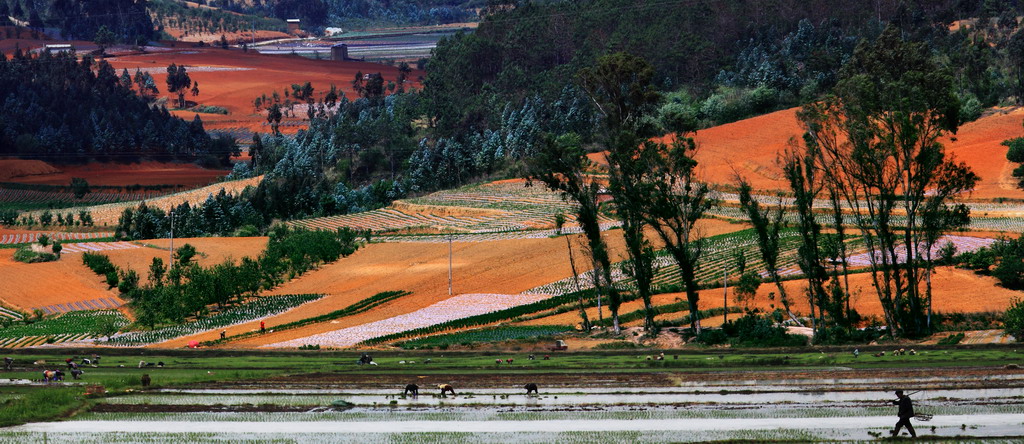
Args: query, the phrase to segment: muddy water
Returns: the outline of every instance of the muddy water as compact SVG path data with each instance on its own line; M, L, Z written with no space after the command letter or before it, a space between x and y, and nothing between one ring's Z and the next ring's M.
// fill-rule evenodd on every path
M809 430L850 431L851 435L860 436L862 431L891 427L893 420L887 417L862 416L839 418L752 418L741 419L605 420L496 421L412 421L259 423L252 422L106 421L76 421L29 424L8 429L12 432L80 433L87 434L120 432L127 433L138 433L142 432L171 434L180 433L279 433L283 430L295 430L305 434L363 433L415 433L438 432L489 433L515 433L526 430L533 432L621 432L641 430L652 431L728 431L789 429L794 430ZM935 418L929 425L947 432L960 431L963 426L972 426L972 436L998 436L1019 434L1024 414L992 414L983 416L967 415L955 415Z
M278 403L292 405L324 405L335 399L343 399L351 403L363 406L391 404L400 406L505 405L595 405L708 404L765 405L789 403L810 404L861 402L880 402L894 398L890 390L840 391L827 392L817 391L752 391L748 388L741 391L707 391L660 388L644 390L615 391L596 389L572 389L572 392L542 391L541 396L526 396L522 390L499 389L475 391L454 396L440 397L426 393L416 398L396 396L395 391L375 390L353 390L338 392L304 390L278 393L268 393L263 391L215 390L194 390L125 396L111 399L112 403L131 404L144 402L154 404L249 404ZM916 402L984 399L990 403L1019 403L1024 396L1024 388L1001 388L997 389L940 389L923 391L913 396Z

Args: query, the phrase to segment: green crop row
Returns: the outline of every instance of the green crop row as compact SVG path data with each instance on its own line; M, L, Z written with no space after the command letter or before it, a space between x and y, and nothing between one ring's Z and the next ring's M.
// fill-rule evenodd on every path
M74 311L62 315L58 317L25 324L17 324L4 328L0 328L0 338L14 338L26 336L37 336L75 334L89 334L97 337L108 332L113 327L113 331L125 327L129 322L122 314L116 311Z
M343 309L333 311L329 313L288 323L273 326L274 331L278 331L297 328L310 324L328 321L361 313L403 296L410 295L412 292L404 291L387 291L382 292L351 305ZM234 335L223 340L205 341L203 345L212 345L232 340L241 339L259 334L261 332L246 332L238 335Z
M444 331L490 324L515 318L527 314L549 309L574 301L576 297L576 293L570 293L535 302L485 314L463 318L383 336L364 341L362 344L369 345L391 342L408 337L423 336Z
M156 343L179 337L195 334L214 329L255 320L279 313L296 306L322 298L322 294L298 294L300 295L265 296L214 315L190 322L152 330L127 333L113 338L108 342L112 345L125 346L135 346Z
M568 326L505 326L503 327L491 328L425 337L403 342L397 345L405 349L411 349L441 347L460 344L468 344L484 342L495 342L555 335L573 330Z

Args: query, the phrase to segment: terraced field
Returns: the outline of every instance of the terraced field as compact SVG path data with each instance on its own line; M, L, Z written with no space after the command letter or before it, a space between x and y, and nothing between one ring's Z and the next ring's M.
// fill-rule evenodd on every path
M311 219L292 222L293 225L322 229L335 229L341 227L372 231L383 234L450 233L503 233L554 228L555 214L565 214L569 225L574 225L572 204L563 201L559 195L540 186L526 187L524 181L503 181L436 192L423 197L399 201L386 208L362 213ZM602 217L601 223L612 225L614 220Z
M222 190L229 194L237 194L249 186L255 186L261 181L263 176L259 176L247 179L218 183L195 189L166 195L156 198L145 200L148 206L160 208L166 212L173 207L186 202L193 206L202 203L211 195L215 195ZM76 207L66 210L71 212L86 211L91 213L96 226L112 226L116 225L124 209L137 207L142 201L126 201L117 203L89 206ZM40 210L26 213L36 218L42 213Z
M113 232L76 233L66 232L21 232L23 233L5 234L0 235L0 245L28 243L33 242L37 242L40 236L45 234L52 240L58 240L62 241L73 240L80 240L102 238L109 238L114 236Z

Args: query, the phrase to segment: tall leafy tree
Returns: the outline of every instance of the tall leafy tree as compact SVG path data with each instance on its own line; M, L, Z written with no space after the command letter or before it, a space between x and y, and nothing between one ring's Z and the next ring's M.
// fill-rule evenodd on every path
M619 300L619 296L612 282L611 271L611 263L607 244L602 236L599 218L599 205L598 196L602 186L588 175L588 170L593 166L582 147L582 141L578 135L570 133L556 137L550 135L545 137L538 153L528 164L530 185L535 181L540 182L553 191L559 192L564 200L574 202L576 206L576 219L584 234L592 264L591 276L598 300L599 320L601 316L600 305L601 298L607 295L610 300Z
M178 94L178 104L179 108L186 108L185 96L192 85L192 81L188 74L185 66L179 66L172 63L167 69L167 77L166 81L168 88L168 92Z
M784 224L784 209L780 201L774 209L763 207L752 192L752 188L745 178L739 177L739 196L741 208L753 225L759 250L768 275L778 289L780 301L791 319L799 323L791 310L789 297L781 279L778 267L778 261L781 250L780 239L780 231Z
M653 250L643 233L648 221L644 218L649 192L642 179L648 171L638 157L645 139L656 134L657 128L649 118L661 96L653 87L654 68L645 59L619 51L599 58L594 66L579 70L578 79L581 87L602 116L603 125L600 140L607 151L610 190L615 200L617 213L623 224L623 234L630 260L626 268L635 282L638 295L645 301L645 327L649 333L654 331L654 310L651 304L651 283L653 279ZM615 331L619 332L618 311L621 301L616 291L609 305L612 314Z
M922 262L919 257L924 238L923 217L930 198L939 199L932 204L939 207L953 203L972 188L976 177L969 167L949 157L939 139L943 136L955 132L959 125L959 102L953 92L951 75L935 62L925 44L904 41L898 29L888 28L875 41L862 43L842 71L833 96L806 106L800 115L809 133L810 139L820 150L819 168L842 196L845 204L858 216L854 219L870 251L872 276L890 333L913 336L922 334L926 325L925 310L919 287Z

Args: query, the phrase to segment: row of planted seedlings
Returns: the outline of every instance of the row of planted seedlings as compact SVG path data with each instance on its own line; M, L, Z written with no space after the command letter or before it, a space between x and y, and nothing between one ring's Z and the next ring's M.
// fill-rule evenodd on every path
M327 322L365 312L384 304L411 294L411 292L403 291L385 291L374 295L353 304L345 308L319 315L287 323L274 325L273 330L277 332L301 327L315 323ZM205 341L201 344L205 346L214 345L250 337L263 333L255 330L249 332L228 336L224 338L210 341Z
M211 330L245 323L276 315L295 307L322 298L323 294L294 294L277 296L263 296L213 315L201 318L194 321L151 330L122 333L109 339L108 344L120 346L137 346L157 343L181 337L200 333Z
M574 330L569 326L511 326L503 325L501 326L484 328L440 335L429 336L401 342L396 345L404 349L439 348L445 348L456 345L470 345L480 343L491 343L553 336Z

